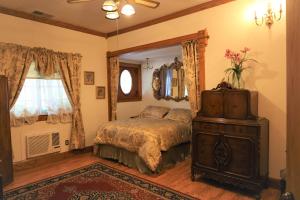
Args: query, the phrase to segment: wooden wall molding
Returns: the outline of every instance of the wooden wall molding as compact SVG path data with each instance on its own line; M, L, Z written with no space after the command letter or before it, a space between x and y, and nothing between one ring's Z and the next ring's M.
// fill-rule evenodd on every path
M56 20L38 17L25 12L7 8L0 6L0 13L26 19L39 22L64 28L89 34L107 38L117 35L143 28L170 20L197 12L211 8L231 2L236 0L211 0L211 1L194 6L186 9L169 14L155 19L151 20L132 26L121 29L117 32L117 31L106 33L87 28L80 26L60 21Z
M0 6L0 13L13 16L30 20L38 22L43 23L68 29L85 33L102 37L107 37L107 34L102 32L83 27L68 23L63 22L56 20L45 18L38 17L25 12L15 10L3 7Z
M153 49L162 48L176 45L180 45L182 43L186 41L193 40L202 40L199 42L206 46L207 44L207 40L209 37L207 33L207 29L191 34L173 38L160 41L146 44L128 48L120 50L114 51L108 51L107 53L107 57L113 57L121 55L126 53L143 51Z
M221 5L231 2L236 1L234 0L211 0L211 1L194 6L189 8L172 13L158 18L141 23L136 25L121 29L117 32L118 31L115 31L107 33L107 37L111 37L116 35L125 33L139 29L154 25L160 23L177 18L187 15L197 12L205 10L211 8Z

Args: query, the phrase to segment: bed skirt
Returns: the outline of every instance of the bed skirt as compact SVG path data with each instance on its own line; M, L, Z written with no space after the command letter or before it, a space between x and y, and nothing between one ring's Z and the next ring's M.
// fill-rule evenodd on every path
M96 144L94 147L94 154L102 158L114 160L127 166L130 168L134 168L138 169L141 173L150 174L157 174L163 171L163 170L173 166L178 162L183 161L186 157L190 155L190 143L183 143L170 148L168 151L162 151L162 159L159 165L156 170L156 171L153 172L138 155L137 153L131 152L121 148L116 147L111 145L101 144Z

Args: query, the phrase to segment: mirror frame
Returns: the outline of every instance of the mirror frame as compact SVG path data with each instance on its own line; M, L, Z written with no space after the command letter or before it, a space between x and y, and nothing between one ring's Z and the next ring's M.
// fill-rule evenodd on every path
M170 64L170 66L165 65L165 64L163 65L159 68L154 70L152 78L152 83L153 95L155 99L159 100L164 99L168 101L171 100L175 100L173 101L179 102L184 100L187 101L189 100L188 96L182 97L176 97L168 96L162 97L160 94L160 83L161 85L160 78L160 70L164 67L173 68L177 70L183 67L183 63L179 61L177 57L175 57L174 62ZM159 85L159 89L158 87Z

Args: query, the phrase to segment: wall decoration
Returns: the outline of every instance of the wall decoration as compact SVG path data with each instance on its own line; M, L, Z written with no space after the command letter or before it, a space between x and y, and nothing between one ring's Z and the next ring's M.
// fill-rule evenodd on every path
M87 85L94 85L94 72L89 71L85 71L84 74L84 84Z
M105 99L105 87L103 86L97 86L96 89L96 99Z
M154 98L158 100L162 99L169 100L173 100L177 102L185 100L187 101L188 97L185 91L186 86L185 83L185 75L183 67L183 62L179 61L177 57L175 57L174 62L169 65L164 64L159 68L154 70L152 78L152 82L153 94Z

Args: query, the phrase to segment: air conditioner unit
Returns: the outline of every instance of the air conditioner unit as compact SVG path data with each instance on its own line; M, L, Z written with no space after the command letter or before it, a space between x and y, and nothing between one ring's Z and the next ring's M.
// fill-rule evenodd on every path
M47 154L58 152L60 152L60 136L59 132L54 132L56 133L42 133L44 134L26 136L27 157L28 158L30 158Z

